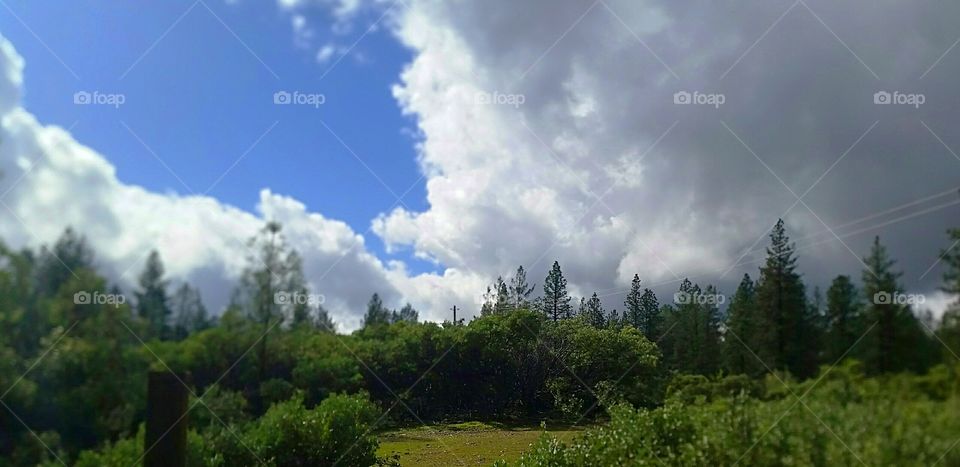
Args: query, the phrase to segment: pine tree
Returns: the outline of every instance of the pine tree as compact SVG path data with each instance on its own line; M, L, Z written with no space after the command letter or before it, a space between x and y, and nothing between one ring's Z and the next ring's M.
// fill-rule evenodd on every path
M394 322L405 322L414 323L418 322L419 316L418 312L410 303L406 303L395 315L392 320Z
M322 305L318 304L314 312L314 322L317 329L324 332L335 333L336 331L336 325L329 313Z
M605 327L606 323L606 313L596 292L594 292L590 299L585 303L585 315L583 318L587 323L599 329Z
M170 322L171 311L167 294L168 281L164 279L164 268L158 252L154 250L150 252L145 267L138 280L139 289L135 292L136 302L136 312L147 324L148 336L153 338L166 339L172 337Z
M513 309L531 309L531 303L529 298L536 286L528 284L526 278L526 273L522 265L518 267L516 273L510 282L509 290L513 301Z
M640 287L641 283L639 275L635 274L632 280L630 290L627 295L624 302L625 309L624 314L624 321L628 324L639 330L643 331L644 327L642 316L642 306L641 302L642 292Z
M667 321L666 325L671 331L663 338L664 357L669 367L683 372L703 374L714 374L719 369L720 350L719 315L715 297L717 296L715 289L710 285L705 292L685 278L675 296L675 306L664 306L663 313Z
M795 247L786 235L783 220L778 220L770 235L771 243L767 250L767 256L765 264L761 269L756 291L756 301L758 310L763 319L757 328L760 332L757 341L758 348L751 349L772 369L784 369L801 378L810 377L816 370L816 357L820 352L807 341L813 334L815 328L814 323L809 322L809 313L804 286L796 269Z
M183 339L193 333L201 331L212 326L205 307L198 291L186 283L183 283L174 293L170 300L173 319L174 324L172 332L175 339Z
M251 255L247 258L248 265L241 277L240 285L237 290L237 301L244 309L248 317L262 326L264 332L293 315L297 300L293 300L293 294L306 292L302 269L302 263L298 254L289 248L284 237L281 233L282 227L278 222L269 222L248 242Z
M657 342L662 336L662 324L663 318L661 314L660 305L655 293L651 289L646 288L640 298L640 329L650 342Z
M708 285L704 292L705 297L700 304L697 318L701 328L699 336L701 343L698 358L697 371L701 374L707 375L714 374L720 369L721 361L721 347L720 330L721 320L719 308L721 294L713 285Z
M879 237L875 237L870 253L864 260L866 267L862 275L864 295L868 302L864 313L867 323L875 323L874 327L865 339L866 354L865 361L868 371L879 373L897 372L906 370L921 371L925 369L926 363L925 354L929 343L919 321L908 306L898 302L897 297L903 293L898 280L902 273L893 271L895 261L890 258L885 247L880 244Z
M956 229L949 229L948 234L951 244L950 248L942 250L940 257L946 266L943 276L944 284L942 288L943 291L954 296L960 295L960 228ZM954 304L960 304L960 301L955 301Z
M676 309L672 304L662 304L659 313L663 320L665 328L670 330L661 336L657 342L658 346L661 350L664 366L669 369L677 369L681 344L676 328L679 324L679 320Z
M725 370L733 374L745 374L757 377L765 372L765 368L749 350L761 346L760 336L761 330L757 327L764 322L756 307L755 284L748 274L744 275L728 307L723 347L723 357Z
M624 324L622 315L616 309L612 309L607 315L605 320L607 328L612 329L618 330L622 328Z
M572 316L571 298L567 292L567 281L563 276L559 263L555 261L544 282L541 310L547 317L555 321Z
M624 322L636 328L652 342L656 342L660 337L660 326L661 322L660 309L660 303L657 299L657 295L650 289L644 289L640 292L640 275L634 274L627 297L622 303L626 308L623 313Z
M292 299L294 293L305 293L302 266L297 253L289 248L281 232L282 227L278 222L269 221L248 243L250 254L247 267L243 272L234 299L252 321L258 323L262 337L259 342L259 357L258 382L264 381L269 363L268 346L269 334L283 322L286 316L292 316L296 305ZM259 405L260 400L255 399Z
M481 306L480 315L483 316L487 316L491 315L495 313L496 303L496 296L493 290L491 285L488 285L485 292L482 297L483 302Z
M509 288L501 276L499 276L495 285L496 299L494 306L494 313L501 315L507 314L513 307L513 300L511 300Z
M866 330L863 320L862 312L863 304L859 297L859 292L849 276L839 275L831 283L826 295L826 327L824 347L824 363L832 364L845 355L849 357L856 357L860 355L859 350L851 348Z
M73 229L68 227L51 248L43 246L37 260L36 275L38 292L44 296L51 297L58 292L61 286L69 281L83 269L92 269L94 265L94 254L83 236L77 234Z
M391 319L391 313L383 304L382 300L377 293L374 293L368 303L366 313L363 319L363 326L367 327L389 323Z
M943 274L943 283L941 290L955 297L960 296L960 229L949 229L948 233L950 241L950 247L942 251L940 257L946 268ZM937 331L937 336L948 349L944 349L945 356L948 360L955 355L960 355L960 299L956 299L948 307L941 319Z

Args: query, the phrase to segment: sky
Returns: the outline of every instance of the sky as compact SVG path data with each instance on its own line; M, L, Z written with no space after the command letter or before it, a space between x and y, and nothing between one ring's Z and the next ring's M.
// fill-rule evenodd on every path
M777 2L576 0L396 0L190 0L134 4L90 1L0 2L0 238L16 247L51 243L68 224L86 235L98 253L98 264L114 282L130 289L149 249L158 249L173 280L198 284L209 307L221 310L249 255L244 242L267 220L279 220L290 243L304 256L307 278L345 332L358 326L370 293L381 293L391 307L411 301L425 319L442 320L454 304L474 314L485 286L523 263L537 286L554 260L560 261L574 296L598 293L608 308L619 308L634 273L666 302L684 277L731 294L744 272L756 277L771 226L781 217L798 247L800 271L809 287L826 288L837 273L861 278L869 245L877 234L898 262L904 290L927 297L924 307L938 314L952 298L937 291L943 270L937 255L951 246L944 231L958 226L960 170L956 76L960 68L958 6L931 1L862 3L810 0Z

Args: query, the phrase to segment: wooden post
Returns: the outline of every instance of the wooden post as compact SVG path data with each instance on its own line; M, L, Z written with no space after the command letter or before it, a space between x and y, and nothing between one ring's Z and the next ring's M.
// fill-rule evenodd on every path
M458 325L456 314L457 310L457 308L455 304L452 308L453 314L453 323L454 325Z
M187 419L188 389L174 373L165 372L150 372L148 379L144 467L184 467L186 462Z

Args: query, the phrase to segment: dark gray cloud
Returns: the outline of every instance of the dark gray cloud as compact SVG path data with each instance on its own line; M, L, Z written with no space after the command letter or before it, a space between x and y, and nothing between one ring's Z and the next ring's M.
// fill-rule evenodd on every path
M872 237L879 234L905 272L903 281L908 289L931 293L940 281L940 268L926 273L947 243L944 230L957 224L960 161L947 147L960 148L952 129L960 93L951 78L960 70L960 52L950 50L960 36L956 21L960 5L937 2L808 2L608 1L553 1L415 2L399 23L398 36L418 53L398 92L401 104L420 118L425 137L423 158L443 183L430 186L431 208L424 213L401 213L386 219L379 230L388 240L411 244L443 261L493 276L515 263L535 260L543 245L556 244L540 263L560 259L579 291L608 290L613 303L634 271L659 284L687 275L731 289L744 271L755 275L767 238L755 243L782 215L801 249L801 268L810 284L825 286L836 273L859 275ZM448 109L476 90L524 94L524 106L489 109L460 105L459 113ZM674 104L677 91L724 95L721 107ZM922 106L874 104L875 92L923 95ZM483 220L456 232L437 232L436 226L472 214ZM517 209L517 199L525 195L542 197L535 208ZM869 216L936 194L943 196L874 217ZM451 186L469 187L470 197L464 200ZM475 182L476 172L485 167L490 180ZM637 183L616 185L618 173ZM755 250L725 274L746 249ZM535 172L535 182L511 174ZM545 211L551 213L552 225L539 217ZM546 266L538 264L534 271L538 278Z

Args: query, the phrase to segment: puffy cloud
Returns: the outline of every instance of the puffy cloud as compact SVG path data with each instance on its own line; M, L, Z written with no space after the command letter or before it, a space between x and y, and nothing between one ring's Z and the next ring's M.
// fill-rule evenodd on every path
M370 293L378 290L390 304L401 302L401 294L388 280L389 271L366 250L363 238L344 223L307 210L301 202L263 189L254 215L207 196L154 193L118 180L113 166L104 157L74 139L68 131L55 126L45 126L19 105L23 62L7 39L0 38L0 102L5 110L0 118L0 238L16 247L52 243L68 225L83 233L96 251L98 265L111 279L130 290L151 248L159 251L172 278L191 281L201 288L205 301L217 311L225 304L251 253L246 243L268 219L282 222L288 242L303 255L305 272L314 292L326 295L328 308L345 330L357 327Z
M872 235L880 235L904 271L907 289L931 292L939 280L938 270L920 278L946 244L945 228L956 225L958 161L944 145L960 148L948 125L960 116L951 104L960 94L950 78L960 67L960 55L944 55L959 34L948 19L960 12L958 5L882 3L870 7L836 2L754 3L689 1L449 1L413 0L395 18L396 36L415 53L393 93L405 112L415 117L422 133L420 156L427 181L429 208L421 213L398 209L374 219L373 228L393 249L406 246L449 267L492 279L524 263L538 279L557 257L579 292L601 291L615 307L634 272L667 294L684 275L731 290L744 272L755 274L767 242L764 233L782 216L801 249L800 266L810 284L824 286L837 273L859 275ZM923 106L874 105L874 92L924 93ZM723 95L721 106L674 104L676 92Z
M407 248L445 268L442 273L412 275L402 263L383 264L364 249L362 238L343 224L312 213L295 200L265 192L256 216L206 198L161 196L121 184L105 159L73 141L65 131L41 126L17 106L20 78L0 82L0 105L13 150L0 146L6 183L25 170L31 147L46 147L30 180L81 183L89 194L69 200L100 223L89 228L127 256L153 241L136 239L134 200L181 213L170 226L196 211L205 231L218 238L182 244L201 259L177 267L188 274L231 277L243 252L230 247L270 216L285 216L288 233L302 246L312 278L343 257L342 283L318 284L318 290L342 290L341 309L359 311L368 294L355 291L358 276L378 285L396 303L409 299L430 319L446 318L450 304L470 307L487 282L524 264L537 283L554 259L560 260L576 294L599 291L610 308L617 307L634 272L666 298L684 276L731 291L741 273L755 274L764 254L765 232L782 216L800 249L800 268L809 284L825 286L838 272L858 276L872 236L879 234L904 271L907 289L933 295L942 265L927 273L946 241L945 228L955 226L960 161L949 147L960 148L960 140L947 130L957 116L960 93L951 80L960 67L960 52L949 51L960 34L950 20L960 12L960 5L882 2L867 8L851 3L805 0L790 4L692 0L541 0L316 2L279 0L305 31L310 28L310 7L333 8L339 29L365 7L391 11L384 22L414 55L393 91L401 110L415 118L420 131L419 161L427 179L428 208L418 213L400 208L372 219L372 229L393 250ZM51 223L34 209L52 213L64 197L46 184L44 190L14 189L11 203L40 239L48 239L72 218ZM873 104L876 91L924 94L923 106ZM675 104L677 92L723 95L723 105ZM4 226L4 237L30 243L32 236ZM19 58L6 52L2 68L8 75L19 66ZM127 198L115 196L120 189L131 191Z

